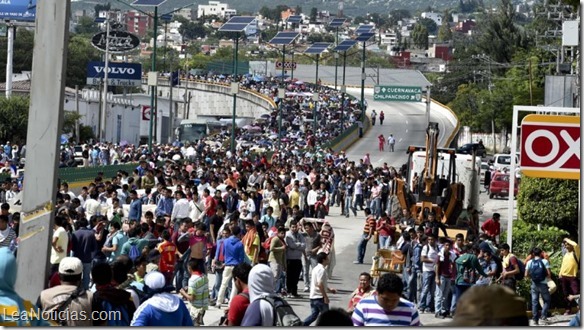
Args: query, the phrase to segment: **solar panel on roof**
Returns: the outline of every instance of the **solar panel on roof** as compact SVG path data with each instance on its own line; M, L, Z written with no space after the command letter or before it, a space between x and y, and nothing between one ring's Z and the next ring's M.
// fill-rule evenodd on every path
M367 33L362 33L355 38L355 41L360 42L365 42L369 40L369 39L375 35L375 33L369 32L365 32Z
M335 51L346 51L352 47L358 42L354 40L343 40L339 45L334 48Z
M252 16L234 16L225 23L244 23L249 24L255 20L256 18Z
M342 26L345 23L346 19L344 18L335 18L329 23L329 27L333 27L334 28Z
M167 1L165 0L136 0L136 1L132 3L132 5L137 6L159 6L163 3Z
M255 20L255 17L247 16L234 16L227 22L218 29L219 31L226 32L241 32L246 29L249 24Z
M280 32L272 39L271 39L269 43L274 44L286 45L290 44L299 36L299 32Z
M323 43L319 42L312 45L304 51L304 53L309 54L320 54L326 50L330 45L330 43Z
M366 32L370 32L375 27L372 25L360 25L355 32L357 34L361 34Z
M294 16L289 16L287 20L288 23L292 23L294 24L298 23L302 20L302 16L298 15L292 15Z

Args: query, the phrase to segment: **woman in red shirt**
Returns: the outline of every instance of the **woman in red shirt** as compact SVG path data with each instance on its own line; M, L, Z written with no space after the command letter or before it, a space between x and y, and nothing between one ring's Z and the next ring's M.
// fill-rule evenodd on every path
M391 219L387 216L386 212L382 212L381 216L376 225L376 230L379 236L378 249L388 249L391 244L393 240L393 237L395 233L396 224L395 219L391 218Z
M384 134L380 134L378 137L379 143L379 151L384 151L385 139L383 135Z

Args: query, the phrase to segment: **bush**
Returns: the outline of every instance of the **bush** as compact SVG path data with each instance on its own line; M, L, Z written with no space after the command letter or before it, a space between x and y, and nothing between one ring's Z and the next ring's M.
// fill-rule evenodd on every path
M548 254L551 267L552 278L558 287L557 291L553 294L550 308L563 307L563 300L564 296L560 286L558 276L562 261L561 243L564 237L570 236L568 232L562 229L555 227L548 227L542 226L540 231L536 225L519 220L513 222L513 244L512 249L514 254L519 258L523 260L527 257L530 251L534 247L539 247ZM529 310L531 310L531 294L530 292L531 280L527 278L517 283L517 293L526 300ZM506 241L507 232L502 234L501 241Z
M539 224L547 226L554 226L566 230L571 233L576 233L578 229L578 180L572 180L535 178L525 177L522 178L517 200L519 218L524 221L531 224Z

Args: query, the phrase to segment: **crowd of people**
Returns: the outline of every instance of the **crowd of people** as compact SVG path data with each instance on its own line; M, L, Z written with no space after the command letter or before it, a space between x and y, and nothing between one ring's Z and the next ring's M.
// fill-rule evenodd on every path
M338 117L335 92L325 91L320 105L331 110L321 113L315 138L296 136L307 141L306 147L289 142L270 159L243 147L233 152L212 148L202 140L184 145L157 145L150 154L145 148L104 143L86 147L83 157L86 166L136 161L136 168L130 173L120 171L109 179L100 172L92 183L75 193L63 182L57 195L55 222L51 243L50 268L46 289L40 293L36 306L55 324L75 326L103 325L120 326L205 326L205 313L210 307L225 310L223 325L244 326L335 325L420 325L420 313L432 313L439 318L453 317L456 325L526 325L525 304L515 293L517 282L531 277L533 319L536 323L546 318L549 306L548 283L551 275L545 253L535 247L526 264L511 253L508 245L496 242L500 233L499 216L495 214L479 228L473 207L463 213L461 222L474 224L467 233L449 237L445 227L431 211L419 225L408 210L399 210L390 195L392 179L402 175L402 170L387 166L373 167L368 154L357 162L329 149L317 151L319 143L339 134L338 125L326 126ZM377 249L400 250L404 258L402 276L392 273L382 274L374 287L370 273L359 274L359 286L351 296L346 310L329 309L330 296L338 290L328 285L336 264L334 229L326 219L332 205L340 206L343 217L366 218L354 264L363 264L368 243L373 238ZM7 202L8 186L3 184L0 198L0 303L18 310L31 305L14 291L20 215L11 211ZM580 256L578 244L566 238L564 242L565 254L559 276L567 298L579 295L578 261ZM485 303L479 298L491 295L505 297L510 307L493 319L479 318L474 307ZM299 131L294 122L310 105L302 106L303 99L286 101L287 138ZM308 294L311 312L304 320L298 318L286 300L299 298L299 289ZM244 80L260 92L275 95L272 86ZM61 318L61 311L84 312L92 316L78 319ZM2 317L0 325L25 325L21 320ZM44 324L39 316L31 315L28 325ZM210 286L208 273L215 273L215 284ZM544 302L540 313L538 299L541 294ZM275 117L272 113L269 129L273 129Z

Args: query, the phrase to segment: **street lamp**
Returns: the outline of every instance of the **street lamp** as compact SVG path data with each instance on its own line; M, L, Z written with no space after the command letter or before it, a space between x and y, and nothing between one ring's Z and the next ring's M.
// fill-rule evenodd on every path
M360 25L356 31L358 35L355 41L359 42L363 42L362 54L361 67L361 113L360 118L361 124L359 127L359 137L361 138L363 135L363 124L365 116L365 100L364 91L366 76L365 72L366 50L366 43L369 39L375 35L372 31L374 26L370 25Z
M168 15L194 5L194 3L192 4L186 5L162 15L158 16L158 7L167 0L138 0L132 3L131 5L121 0L116 0L116 1L144 14L154 19L154 36L152 57L151 72L157 74L156 70L157 50L157 41L158 19L162 16ZM157 88L157 84L151 86L150 109L149 135L148 144L149 153L152 153L153 133L153 124L156 117L157 111L155 111ZM148 13L135 7L135 6L154 7L154 16Z
M315 90L315 94L313 95L313 100L318 103L319 80L318 76L319 68L319 62L320 56L323 52L327 50L331 43L321 42L317 42L312 45L304 51L304 54L316 54L316 74L315 83L316 87ZM317 126L316 111L316 105L313 109L313 123L315 133Z
M282 56L281 69L282 69L281 76L281 81L282 85L280 89L285 92L286 87L284 80L284 72L286 64L285 61L285 49L286 45L289 45L293 43L295 39L300 35L296 32L278 32L276 36L269 41L270 44L279 45L283 46L282 52ZM279 145L281 145L282 132L281 131L282 106L280 106L280 120L278 136L279 136Z
M343 74L341 90L343 99L341 114L341 134L344 129L344 99L346 91L345 79L346 77L346 61L347 51L358 42L354 40L345 40L342 42L333 49L336 52L343 51Z
M234 155L236 149L235 141L236 113L237 95L239 91L239 84L236 79L238 72L238 56L239 34L245 30L255 19L255 17L247 16L235 16L218 29L222 32L235 32L237 35L235 39L235 43L233 61L233 79L236 80L231 82L231 92L233 95L232 126L231 130L230 149Z
M340 27L345 24L346 20L345 18L334 18L329 24L329 28L335 28L336 32L335 37L335 47L339 46L339 41L338 37L339 27ZM335 91L337 88L338 65L339 54L336 50L334 55L335 61Z

